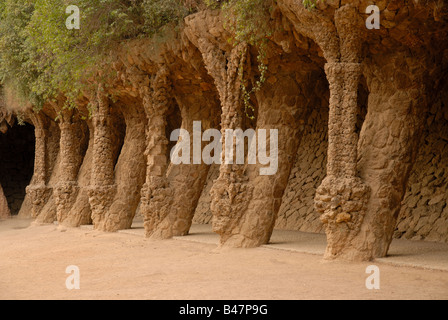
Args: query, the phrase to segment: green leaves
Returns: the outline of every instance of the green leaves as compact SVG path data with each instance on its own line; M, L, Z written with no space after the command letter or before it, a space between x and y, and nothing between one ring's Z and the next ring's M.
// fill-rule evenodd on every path
M272 35L272 29L270 23L270 11L272 7L272 0L230 0L222 6L226 17L225 27L234 34L234 40L238 43L245 42L251 45L257 45L264 39Z
M309 10L313 9L315 8L317 3L320 0L302 0L302 2L305 8Z
M266 79L267 67L265 63L267 42L272 34L273 30L271 23L272 0L231 0L223 4L222 9L226 18L225 27L234 35L231 40L234 44L243 43L243 42L256 47L258 51L257 61L258 65L259 78L249 85L249 80L244 78L244 66L239 66L239 74L241 85L242 98L244 105L246 115L250 120L255 120L255 108L250 102L252 95L260 90Z
M112 69L107 67L110 50L119 42L141 36L151 36L159 32L164 25L172 22L177 23L186 15L190 13L183 5L181 0L0 0L0 82L7 83L23 99L29 101L39 109L46 101L62 93L67 97L67 107L74 107L82 92L91 89L89 79L106 81L115 74L103 71ZM80 30L68 30L64 24L68 16L64 10L70 5L77 5L80 10ZM98 78L97 71L102 71L103 79Z

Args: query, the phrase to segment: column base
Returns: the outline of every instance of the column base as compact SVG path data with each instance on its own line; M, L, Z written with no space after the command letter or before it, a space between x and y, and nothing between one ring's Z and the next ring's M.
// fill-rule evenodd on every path
M329 176L324 179L322 183L316 191L315 202L315 208L321 215L320 219L325 226L327 238L327 246L324 258L327 259L344 258L348 260L363 260L363 255L360 251L358 255L356 252L346 253L349 251L357 251L356 246L353 240L359 234L364 217L366 213L368 203L370 196L370 188L359 177L339 177Z
M64 223L69 217L70 210L75 202L78 194L79 188L76 181L70 181L66 182L61 182L57 184L54 188L54 195L56 207L57 217L58 223L60 224L67 225Z
M166 219L170 212L172 202L173 192L170 187L168 182L165 177L157 177L151 177L149 183L145 183L142 189L141 208L141 212L144 219L145 236L154 239L167 239L173 237L172 224L167 223Z
M52 188L49 187L44 184L40 184L38 185L30 185L26 187L26 193L29 194L31 200L32 206L31 218L37 218L45 205L48 201L52 193Z
M93 186L89 186L87 190L89 197L89 202L92 212L92 219L95 230L106 231L114 231L106 223L106 215L112 203L117 190L117 186L115 185Z

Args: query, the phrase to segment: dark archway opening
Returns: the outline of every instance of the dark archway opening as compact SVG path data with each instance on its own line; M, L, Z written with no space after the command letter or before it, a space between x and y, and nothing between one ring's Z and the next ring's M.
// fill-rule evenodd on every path
M29 184L33 175L34 168L35 142L34 127L27 123L23 125L14 124L5 134L0 134L0 181L12 215L18 214L26 194L25 189Z

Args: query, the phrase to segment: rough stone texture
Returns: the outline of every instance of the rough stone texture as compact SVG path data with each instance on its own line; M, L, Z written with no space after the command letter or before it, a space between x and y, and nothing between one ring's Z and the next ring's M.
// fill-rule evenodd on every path
M198 48L202 54L207 71L213 79L218 92L222 108L221 115L221 130L223 150L225 150L225 129L243 129L243 112L242 108L240 82L237 70L246 57L247 48L245 44L241 44L233 48L229 46L223 47L206 31L212 27L218 33L224 33L219 14L209 15L201 13L186 19L186 32L188 37ZM223 151L220 169L220 173L211 190L211 210L213 214L213 230L221 236L221 244L225 244L233 235L237 235L237 230L242 214L247 208L252 195L253 189L244 173L244 165L236 164L225 164ZM242 238L230 240L241 243Z
M167 114L171 102L168 75L166 68L162 67L153 81L152 86L153 91L151 93L148 87L144 95L144 105L147 117L148 125L146 136L148 141L145 153L147 158L146 181L142 190L142 201L140 211L144 219L145 232L147 237L153 236L157 231L160 225L168 215L171 207L173 192L166 177L168 165L167 149L168 141L166 136ZM170 234L157 234L158 238L170 237Z
M357 95L360 73L360 67L358 63L326 63L326 71L330 86L329 140L327 170L327 176L316 191L315 204L316 210L321 213L321 221L325 224L328 244L325 255L326 258L334 258L345 254L344 250L352 239L357 236L363 221L370 192L369 187L356 175L357 145L356 123L357 115Z
M8 203L5 196L3 192L3 189L0 184L0 219L5 219L10 217L10 212L9 208Z
M105 93L103 88L99 85L96 101L96 105L93 116L94 136L93 159L91 183L88 189L89 201L92 212L92 219L94 228L98 230L107 231L110 226L107 222L107 215L117 191L117 186L115 183L114 170L119 151L121 136L120 132L125 126L119 120L116 109L113 109L108 98Z
M85 122L81 122L73 110L61 110L59 126L61 134L60 139L60 155L61 166L65 169L61 171L61 175L58 182L54 188L54 193L58 222L63 225L74 226L79 226L71 219L67 219L79 193L79 188L77 180L80 167L82 163L84 154L87 147L88 138L87 131L87 126Z
M35 137L36 141L35 152L34 173L32 181L26 190L29 195L33 207L32 216L37 224L53 223L56 219L56 206L53 195L53 187L57 182L59 173L62 169L60 165L60 150L59 146L60 132L58 125L50 119L56 119L56 113L52 106L48 106L42 111L37 114L32 112L30 116L35 128Z
M328 100L323 99L323 103L319 107L315 107L305 124L297 154L295 163L291 171L287 187L284 193L276 224L276 228L290 230L297 230L305 232L313 232L317 233L324 232L324 227L319 218L319 214L314 208L314 198L316 190L326 176L327 148Z
M359 152L360 156L359 163L360 176L371 186L372 194L368 205L366 221L360 233L362 239L357 239L353 245L355 252L369 252L370 258L386 255L392 237L408 177L416 156L425 119L426 108L428 104L427 91L424 80L426 66L424 58L412 57L404 53L395 53L388 57L388 63L365 63L365 70L366 78L370 93L366 118L360 136Z
M202 224L211 224L213 216L210 207L211 202L210 191L212 187L214 182L219 176L219 165L215 164L212 164L208 172L206 180L206 184L203 189L194 213L193 223Z
M164 224L169 225L173 236L180 236L188 234L199 199L205 184L209 168L209 165L204 163L198 164L193 164L193 136L191 136L190 145L192 151L190 155L191 159L191 164L170 165L167 172L168 179L173 192L173 200L167 220ZM198 133L202 134L205 130L212 128L219 128L219 111L216 94L213 92L193 96L187 93L180 95L176 97L182 116L182 123L181 128L193 134L193 121L201 121L201 132ZM200 142L201 150L205 146L206 142Z
M448 147L448 91L446 87L442 91L442 95L430 108L424 131L418 147L418 154L415 163L411 172L394 234L394 237L418 240L448 242L448 236L447 232L448 226Z
M144 173L146 168L144 154L146 145L145 132L146 117L143 110L132 104L120 108L124 118L126 129L123 145L117 162L115 168L115 179L117 187L117 192L112 202L112 204L106 215L106 231L113 231L130 228L140 199L140 191L144 182L145 175Z
M41 112L28 111L26 120L35 127L35 146L34 173L22 205L21 214L26 215L29 210L38 223L51 223L57 218L62 225L73 226L92 222L97 230L114 231L129 227L136 210L144 217L146 236L158 239L187 234L192 221L213 223L213 228L221 237L221 245L240 247L257 246L268 242L273 227L319 232L325 229L328 245L325 257L355 260L368 260L386 255L392 236L446 242L448 235L447 183L448 177L447 116L448 24L448 6L442 1L376 1L381 11L381 30L366 30L364 10L372 1L318 1L317 10L306 10L301 0L278 0L272 5L271 20L274 30L268 40L265 63L268 67L266 82L251 98L255 119L248 119L242 100L241 82L250 89L259 78L256 48L244 43L234 46L227 41L231 36L223 26L224 18L219 10L203 10L188 16L179 30L169 29L161 42L158 38L132 40L117 48L112 69L117 71L117 78L103 87L99 85L97 95L82 97L78 112L86 115L87 103L93 104L93 118L85 121L72 114L64 114L61 101L46 104ZM193 121L202 120L202 129L274 129L279 129L279 168L274 176L259 176L260 165L244 164L225 164L209 166L203 164L175 165L169 161L169 152L176 142L167 140L174 129L182 128L192 132ZM13 114L3 108L0 93L0 132L5 133L14 120ZM9 197L7 185L0 179L5 195Z
M88 140L88 147L83 157L81 166L80 166L76 181L78 190L73 204L64 219L59 221L62 225L70 227L77 227L81 225L91 224L92 221L91 216L91 210L89 202L88 187L90 184L90 179L92 167L93 148L94 142L92 122L88 120L87 125L89 133Z

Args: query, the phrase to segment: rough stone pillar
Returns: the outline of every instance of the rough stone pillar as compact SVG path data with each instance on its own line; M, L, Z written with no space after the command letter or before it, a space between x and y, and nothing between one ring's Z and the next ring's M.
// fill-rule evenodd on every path
M91 210L89 202L88 188L90 184L90 179L91 177L94 142L94 134L93 125L91 120L86 120L86 126L89 132L88 141L88 146L83 158L82 163L79 169L78 176L76 181L78 188L76 199L70 209L70 211L62 223L64 226L73 227L77 227L81 225L92 224L91 214Z
M176 100L180 109L182 121L181 129L190 133L190 163L170 164L166 173L169 185L172 192L170 211L163 221L159 224L151 237L154 238L169 238L173 236L182 236L187 235L190 229L197 204L205 184L209 168L209 165L203 162L202 155L202 148L206 145L201 141L199 144L201 155L201 163L194 163L193 153L197 151L198 145L194 146L194 140L206 130L213 128L219 128L219 110L216 95L202 92L198 83L194 85L198 90L196 94L180 93L176 94ZM198 122L200 122L200 133ZM167 150L168 154L172 150ZM196 127L194 123L197 120Z
M370 187L360 179L357 173L357 154L358 136L356 130L358 107L358 89L361 73L361 53L363 37L363 23L354 7L349 4L341 7L334 13L335 25L338 33L339 51L339 58L328 60L325 66L325 70L329 84L330 93L329 110L327 176L316 191L315 202L315 208L321 215L321 220L325 226L327 237L326 259L341 258L351 260L365 260L358 251L352 250L355 237L359 234L367 208L370 192Z
M260 130L266 130L266 150L271 156L277 154L278 164L274 173L267 175L260 175L260 169L268 166L260 164L258 159L257 164L248 166L250 182L254 188L253 195L248 208L241 220L239 233L228 241L234 245L246 247L253 247L268 243L272 233L285 189L287 185L291 169L293 165L301 139L301 133L300 124L305 122L311 106L308 102L312 89L305 83L297 83L296 79L299 78L291 69L288 73L280 73L272 75L257 94L258 107L257 126L257 139L260 139ZM278 137L277 145L270 146L270 129L277 130ZM304 74L302 78L310 78ZM302 67L305 73L306 67Z
M362 228L353 245L364 259L371 259L377 257L384 257L387 253L393 235L409 175L417 154L421 135L426 118L426 113L429 99L426 86L431 81L425 78L425 74L430 72L424 64L432 60L425 56L412 56L401 53L381 57L380 61L366 61L364 66L367 83L370 92L368 102L368 111L360 134L359 151L359 161L358 165L360 176L372 189L371 196Z
M1 184L0 185L0 219L5 219L10 217L10 212L7 200L3 192L3 190Z
M253 189L245 173L245 165L239 164L226 164L224 160L226 140L224 132L228 129L244 129L244 112L242 107L241 90L241 83L239 75L239 67L244 64L247 54L247 44L242 43L234 47L217 42L215 38L229 38L222 25L222 18L217 11L204 11L186 18L186 24L185 33L188 38L200 51L207 71L213 79L218 92L221 105L221 130L223 151L221 157L220 173L210 192L211 198L210 208L213 215L213 231L219 234L221 245L240 246L242 241L233 237L233 241L226 243L231 237L238 234L241 217L248 207L252 195ZM213 30L212 36L209 30Z
M115 149L117 149L114 131L116 131L114 120L111 113L109 102L103 87L100 85L98 89L96 105L93 116L94 134L93 163L92 170L91 183L88 189L89 201L92 211L92 219L95 229L99 230L106 231L106 214L111 205L116 192L116 185L114 181L114 167L115 163L114 158Z
M202 162L198 164L193 163L193 136L190 136L190 163L172 164L167 158L171 150L167 150L168 138L172 133L166 131L167 121L167 113L180 111L181 125L171 128L186 130L189 134L193 133L194 121L201 121L201 131L211 128L218 128L219 122L219 108L215 107L217 99L215 94L203 90L204 80L198 80L196 75L177 83L176 96L172 94L172 87L176 86L168 77L177 78L175 73L170 75L168 69L162 65L152 83L152 93L144 93L148 121L147 172L147 179L142 193L143 197L141 208L145 216L145 228L147 236L153 239L164 239L188 234L192 222L195 209L205 183L209 166ZM179 109L173 107L177 105Z
M32 181L30 185L26 187L26 192L31 199L32 209L31 217L37 218L53 192L46 184L48 176L47 173L47 141L48 131L47 127L48 125L46 117L42 112L38 114L34 113L30 114L35 129L35 152L34 171Z
M148 123L147 132L147 147L145 153L147 158L146 181L141 192L141 205L140 209L144 219L145 232L147 237L160 238L165 238L171 236L166 234L170 228L162 228L158 225L168 216L172 201L172 197L173 193L168 182L166 174L168 165L167 152L168 139L166 137L165 129L167 124L166 117L170 102L170 84L168 78L168 71L165 67L161 67L154 80L152 86L153 92L150 92L148 87L144 95L144 99L143 103L145 108Z
M327 237L327 247L324 258L334 258L346 254L353 255L357 252L346 252L352 245L352 241L359 232L366 210L369 194L369 189L357 175L357 147L358 139L356 131L357 101L357 92L359 79L361 72L360 63L327 63L325 69L330 86L330 98L329 129L328 134L329 138L327 170L327 176L316 191L315 204L316 210L322 214L321 221L325 224ZM350 256L344 258L353 259L357 258Z
M206 129L219 129L220 113L219 100L214 93L206 92L200 92L199 88L197 94L193 95L189 94L179 94L175 97L181 110L182 120L181 128L193 134L190 140L191 160L191 164L181 164L175 165L171 163L167 173L173 193L173 202L169 218L173 236L182 236L187 235L191 227L196 208L203 189L205 185L210 165L206 164L201 157L201 163L194 163L193 159L193 154L196 150L193 139L200 134L203 134ZM194 128L194 121L200 121L201 125L201 132L197 131L198 127ZM207 143L201 141L201 156L203 149Z
M232 49L227 59L223 55L219 64L216 60L219 49L213 46L209 46L201 50L203 54L206 65L217 86L221 102L222 109L221 120L222 152L219 178L215 182L210 192L212 200L210 206L213 216L213 231L217 233L221 236L221 244L231 246L242 246L244 241L243 235L239 236L240 232L239 228L242 216L248 207L253 191L253 187L249 182L244 171L244 165L240 164L225 164L226 129L243 129L243 112L242 108L240 83L238 75L239 66L244 63L246 48L244 43Z
M61 110L59 127L61 132L60 139L60 164L63 169L57 183L54 188L54 193L58 222L64 225L70 213L70 211L77 197L79 189L77 180L79 169L82 163L86 137L85 136L82 123L79 119L75 119L76 116L73 110ZM71 224L67 221L69 226Z
M131 104L126 106L120 105L126 126L125 136L122 148L115 169L115 179L117 187L117 191L112 204L106 214L105 225L105 229L110 232L130 228L140 199L141 188L145 180L145 175L146 163L144 154L146 145L145 133L146 123L146 119L145 112L141 106Z

